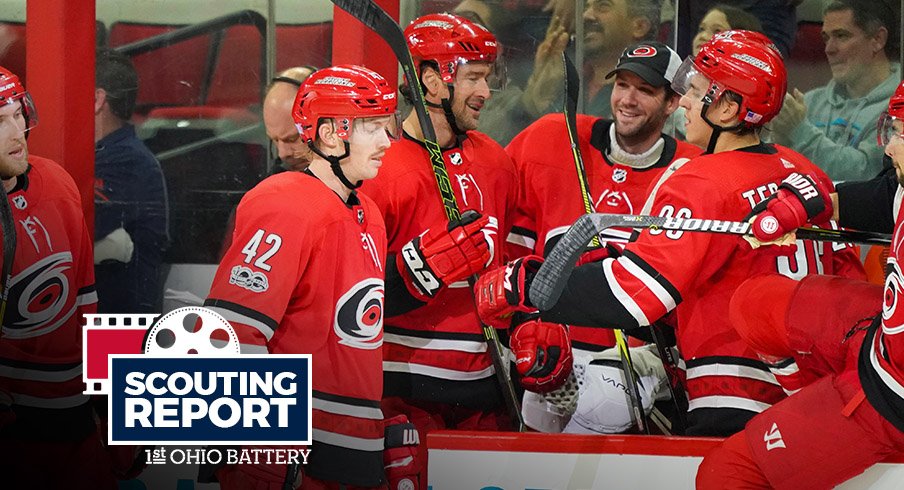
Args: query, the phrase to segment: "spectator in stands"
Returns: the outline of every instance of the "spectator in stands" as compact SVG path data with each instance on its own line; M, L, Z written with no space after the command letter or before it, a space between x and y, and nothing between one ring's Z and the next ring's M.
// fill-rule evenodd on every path
M129 58L109 48L99 48L96 53L95 130L95 270L98 298L98 311L104 313L119 313L160 312L162 295L162 278L161 269L163 253L168 241L168 225L166 188L161 168L155 157L137 137L133 126L128 122L132 115L138 94L138 76Z
M804 0L735 0L730 2L731 6L755 16L761 25L760 29L750 29L764 32L776 45L783 56L787 59L795 41L797 30L796 8ZM678 25L682 27L699 25L701 21L716 5L727 3L723 0L691 0L681 1L678 15ZM694 41L696 34L692 29L679 28L678 51L680 55L684 56L691 52L692 46L698 45ZM739 27L732 24L733 29Z
M899 28L900 7L896 0L834 0L825 8L822 29L826 55L834 78L825 86L816 88L804 94L796 89L787 95L781 112L772 123L773 141L801 152L824 170L834 180L865 180L878 174L883 166L883 149L876 144L876 119L885 108L901 77L901 66L892 60L898 59L900 37Z
M741 9L731 6L723 4L717 4L710 9L699 22L697 33L693 40L692 53L695 57L699 51L701 46L707 41L711 39L714 35L727 30L745 30L750 31L763 32L762 26L759 20L753 15Z
M584 28L585 76L583 82L583 92L586 102L584 113L605 118L611 118L610 98L614 80L605 76L614 68L623 50L629 45L645 40L654 40L658 33L661 11L661 0L588 0L583 14ZM534 71L527 83L522 105L535 118L550 111L559 110L555 102L560 99L563 70L561 60L561 53L567 45L572 34L573 4L570 0L559 0L545 39L537 51Z
M272 145L276 149L278 167L275 171L286 170L303 170L308 167L310 151L302 141L292 117L292 107L297 91L301 85L317 68L310 66L302 66L286 69L273 78L267 88L263 103L263 119L267 135Z
M512 85L499 94L494 95L482 111L480 128L502 145L508 144L512 138L535 120L546 113L562 111L563 71L561 53L565 50L574 31L574 0L551 0L547 7L553 14L544 39L534 55L534 67L524 89ZM589 0L584 13L586 53L586 67L583 92L587 97L586 113L607 118L611 117L610 99L613 80L604 77L612 70L625 47L640 41L655 39L659 24L661 0ZM464 0L456 9L456 13L486 26L493 32L497 9L486 7L486 1Z

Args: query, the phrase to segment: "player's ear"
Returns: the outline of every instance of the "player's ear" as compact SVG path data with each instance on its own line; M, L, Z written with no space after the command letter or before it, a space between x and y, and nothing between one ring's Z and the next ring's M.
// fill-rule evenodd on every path
M730 98L723 95L719 100L717 107L717 116L721 126L733 126L737 122L740 109L740 104Z
M335 121L330 118L325 118L318 122L318 126L317 131L318 141L322 144L325 149L330 149L338 147L340 143L340 139L337 134L335 128Z
M676 93L669 88L665 88L665 93L664 110L666 117L670 116L676 111L679 106L681 96Z
M445 96L443 94L447 89L439 73L434 67L425 64L421 74L421 81L426 91L425 95L432 101L437 101ZM447 92L445 97L448 97Z

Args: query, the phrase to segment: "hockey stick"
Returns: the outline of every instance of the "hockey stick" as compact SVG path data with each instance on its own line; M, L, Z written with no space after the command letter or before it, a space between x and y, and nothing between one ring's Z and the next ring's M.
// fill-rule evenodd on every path
M428 114L417 71L407 45L403 31L397 22L371 0L330 0L337 6L350 14L376 33L390 46L401 66L409 85L412 100L423 135L446 216L449 222L460 221L461 215L445 166L434 128ZM520 406L502 356L502 348L494 327L480 323L486 341L503 399L516 430L520 432L524 431L524 424ZM469 285L473 288L475 277L468 279Z
M696 218L686 219L640 215L592 214L582 216L573 224L547 257L531 284L530 297L532 304L541 310L551 309L559 299L577 260L590 240L601 231L613 227L694 232L704 232L745 236L752 236L750 223ZM813 228L799 228L796 232L797 238L816 241L845 242L886 245L890 243L890 237L879 233Z
M9 198L3 190L4 195L0 202L0 228L2 228L3 238L2 265L0 272L3 282L0 292L0 337L2 337L2 330L10 287L11 275L17 244L17 238L15 228L15 223L9 203Z
M565 70L564 82L565 92L565 102L564 113L569 140L572 151L572 157L578 178L585 214L592 214L594 210L589 188L589 183L578 141L576 125L576 113L579 96L579 78L576 68L565 52L562 53ZM617 349L622 362L623 372L628 386L629 402L631 406L635 423L641 432L649 433L649 428L643 412L639 388L639 382L628 347L625 333L621 330L615 329L614 333ZM596 233L592 238L592 243L594 247L602 246L599 237Z

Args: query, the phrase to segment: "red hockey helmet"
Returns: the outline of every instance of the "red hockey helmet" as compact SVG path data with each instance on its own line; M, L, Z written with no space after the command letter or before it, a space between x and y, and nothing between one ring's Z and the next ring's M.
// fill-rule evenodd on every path
M36 126L38 121L36 109L30 94L27 92L17 76L6 68L0 67L0 106L21 101L22 110L25 122L25 126L22 131L27 131Z
M750 127L763 126L780 112L787 86L787 73L782 59L778 52L761 41L749 32L739 31L725 31L704 44L695 58L688 57L676 73L672 86L680 95L700 96L705 104L714 104L727 89L742 97L738 118L741 123ZM692 79L699 76L705 77L708 87L705 93L690 93Z
M891 142L892 137L898 136L904 138L904 127L899 126L898 130L895 129L894 121L904 121L904 81L898 87L890 99L887 110L880 116L878 123L878 145L885 146Z
M316 140L318 121L324 118L334 118L337 122L337 134L346 141L355 119L391 116L391 123L388 130L391 139L395 140L399 139L401 127L400 117L397 111L397 99L395 91L382 76L364 67L353 65L341 65L318 70L308 77L297 93L293 106L293 117L299 132L306 144Z
M461 64L474 61L489 63L494 66L494 76L488 81L493 89L500 88L505 79L503 66L498 58L498 45L495 36L484 27L463 17L445 13L424 15L414 20L404 31L411 54L416 66L420 67L422 62L431 61L437 64L443 81L449 84L453 83L457 67Z
M712 39L719 38L731 38L737 40L747 40L760 43L771 49L781 56L780 50L770 38L764 34L756 31L744 30L729 30L720 32L714 35Z

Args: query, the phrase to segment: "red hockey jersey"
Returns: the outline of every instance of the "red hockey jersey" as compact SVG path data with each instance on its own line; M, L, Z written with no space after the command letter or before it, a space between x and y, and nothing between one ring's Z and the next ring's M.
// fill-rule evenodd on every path
M791 257L776 257L774 247L754 250L738 236L674 231L644 230L635 243L629 244L621 258L604 260L603 269L614 298L639 325L645 325L677 307L678 323L677 330L678 346L686 365L689 406L689 433L701 435L725 435L740 430L747 419L786 396L769 370L741 340L728 321L728 305L733 292L743 280L756 274L776 272L796 278L811 273L833 274L856 278L865 277L858 255L848 245L798 241L796 254ZM779 146L759 145L740 150L700 156L687 163L667 180L658 191L653 207L653 215L687 218L706 218L741 221L758 202L772 194L783 179L793 172L804 173L821 179L829 187L831 183L825 174L800 154Z
M571 225L585 210L564 117L562 114L549 114L533 123L512 140L506 150L513 160L521 176L518 201L511 232L508 236L510 259L530 254L546 255ZM612 161L606 154L610 147L612 121L585 115L577 115L577 134L588 182L594 212L622 214L639 214L649 194L650 189L672 163L680 163L700 154L702 149L663 135L663 147L660 159L645 168L636 168ZM579 350L600 351L615 344L613 332L607 329L571 326L569 332L574 347ZM624 230L608 230L607 236L613 241L628 241L631 232Z
M246 194L238 206L233 241L218 267L206 306L224 316L235 328L244 353L308 353L312 354L313 412L313 450L305 472L314 478L362 486L375 486L383 479L383 416L379 405L382 393L382 319L384 288L385 228L379 211L368 197L353 193L347 203L313 175L299 172L286 172L268 178Z
M386 320L384 349L385 395L428 400L482 409L501 406L501 399L476 313L471 288L463 281L444 288L428 303L411 311ZM426 148L423 144L406 135L386 152L379 175L362 186L361 191L374 199L383 214L386 223L389 254L398 254L405 244L430 228L448 226ZM508 217L515 202L517 181L514 165L499 145L481 132L469 131L461 145L443 150L443 157L460 210L475 209L491 219L487 236L491 246L492 264L502 265L502 238L509 229Z
M83 394L82 369L82 337L83 315L96 312L97 295L95 291L92 246L84 218L80 195L73 180L62 167L50 160L29 155L30 166L26 174L18 177L16 188L8 194L18 237L8 300L0 340L0 391L12 395L20 424L34 424L34 431L61 432L46 435L52 440L80 440L96 429L88 397ZM43 438L41 434L29 431L24 437Z
M899 309L898 300L904 301L904 274L901 269L904 258L904 210L901 204L904 196L904 188L898 186L894 201L894 215L896 219L892 242L887 261L883 308L880 327L869 331L863 343L859 359L859 374L866 396L875 409L900 430L904 432L904 303Z

